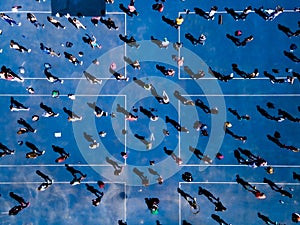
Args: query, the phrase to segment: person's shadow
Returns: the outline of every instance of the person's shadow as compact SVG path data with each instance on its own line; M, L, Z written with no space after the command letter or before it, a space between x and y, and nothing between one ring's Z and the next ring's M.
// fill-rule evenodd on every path
M164 16L162 16L162 21L163 21L173 27L175 27L176 23L174 22L175 21Z
M200 16L206 19L209 19L209 17L207 13L203 10L199 8L195 7L197 8L194 8L195 14Z
M149 179L147 178L148 177L143 174L145 173L139 170L135 167L133 170L134 173L141 179L142 185L147 186L149 185Z
M294 33L290 30L291 29L287 27L280 24L278 24L278 29L283 32L289 37L293 36Z
M236 46L241 46L242 43L241 43L239 39L229 34L226 34L226 37L232 41Z
M157 39L153 36L149 37L151 38L151 42L155 44L159 47L161 48L162 44L162 41L161 41Z
M294 53L286 51L284 51L284 55L294 62L296 62L296 63L300 62L300 60Z
M194 37L191 33L186 33L185 36L186 39L190 41L193 45L197 45L198 43L198 39Z

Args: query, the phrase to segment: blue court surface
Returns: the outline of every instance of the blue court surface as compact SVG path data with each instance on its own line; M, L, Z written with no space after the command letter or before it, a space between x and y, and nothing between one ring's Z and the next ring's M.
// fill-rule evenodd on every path
M99 21L97 26L91 22L91 16L76 17L86 28L77 29L70 21L75 15L57 17L51 13L51 1L17 0L13 1L1 0L0 11L22 24L11 26L6 20L0 20L1 42L0 66L2 70L0 83L1 143L0 174L0 225L35 225L39 224L56 225L78 224L99 225L127 224L164 225L188 224L199 225L229 224L240 225L275 224L292 224L292 213L300 213L299 157L300 139L299 47L300 14L293 9L300 7L299 1L268 0L264 1L226 1L166 0L162 13L152 9L153 1L136 1L135 6L139 15L130 15L122 10L121 4L127 9L129 1L117 1L106 5L105 21L110 17L119 29L109 29ZM16 215L9 215L10 209L21 204L9 196L11 191L31 204ZM253 6L245 21L240 19L236 21L224 8L233 9L239 16L248 5ZM71 185L72 175L65 164L83 173L78 176L87 175L78 185ZM260 13L272 17L275 8L284 7L283 12L274 19L266 20L256 12L262 6ZM32 51L24 53L9 47L12 40ZM120 40L119 35L135 38L137 46L131 46ZM218 7L213 21L204 18L214 5ZM174 70L174 76L166 76L155 65ZM178 29L170 25L180 15L185 20ZM58 29L46 19L51 15L63 25ZM87 40L94 35L102 48L92 47ZM201 34L206 36L205 44L192 44ZM47 49L41 50L40 43L56 52L60 57L49 55ZM27 18L27 13L33 13L38 21L35 26ZM88 190L94 191L102 201L98 206L93 206L92 200L98 197ZM74 64L66 58L64 52L77 58L79 62ZM62 148L69 154L60 161L56 161ZM245 189L236 180L236 175L248 182ZM101 117L95 117L95 105L104 112ZM250 79L244 78L256 69L260 74ZM16 111L10 111L11 97L16 101ZM158 47L165 38L170 42L167 48ZM186 172L192 173L193 181L181 177ZM140 69L134 69L131 61L139 60ZM184 43L180 49L174 49L175 42ZM18 102L23 104L28 110L18 110ZM37 189L42 183L49 188L43 191ZM227 209L222 211L214 210L221 204ZM266 199L258 199L260 193L265 193ZM40 116L38 121L31 120L33 115ZM178 65L177 60L183 58L183 65ZM98 187L98 181L104 182L104 187ZM14 5L23 7L12 11ZM32 133L23 120L33 128ZM268 172L268 167L273 167L273 173ZM55 82L54 76L64 82ZM16 134L20 128L24 133ZM268 164L261 164L263 158ZM225 122L231 123L226 129Z

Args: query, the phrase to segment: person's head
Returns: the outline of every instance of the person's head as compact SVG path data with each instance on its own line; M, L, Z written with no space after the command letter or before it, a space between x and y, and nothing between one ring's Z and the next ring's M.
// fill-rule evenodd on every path
M101 198L97 198L92 200L92 203L94 206L98 206L100 204L101 200Z

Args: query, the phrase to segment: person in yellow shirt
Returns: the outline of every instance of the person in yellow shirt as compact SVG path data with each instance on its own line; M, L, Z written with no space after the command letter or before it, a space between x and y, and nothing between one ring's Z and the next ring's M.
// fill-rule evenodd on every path
M178 16L180 17L176 18L175 23L175 28L177 29L181 26L184 21L184 20L182 16Z

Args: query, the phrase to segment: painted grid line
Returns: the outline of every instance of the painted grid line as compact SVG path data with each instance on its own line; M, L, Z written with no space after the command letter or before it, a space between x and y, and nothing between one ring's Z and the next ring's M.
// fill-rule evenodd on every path
M0 164L0 168L19 167L65 167L65 165L63 164L22 164L24 165L16 164ZM246 165L232 164L222 164L218 165L208 164L182 164L179 166L184 167L250 167ZM70 166L81 167L111 167L111 165L107 164L69 164ZM268 165L271 166L274 168L300 168L300 165L278 165L274 164L276 165Z
M284 8L283 13L300 13L298 12L293 9L285 9ZM229 15L227 11L223 10L224 11L216 11L216 14L227 14ZM244 11L242 10L235 10L236 13L241 13ZM184 12L180 11L182 12L178 12L178 15L185 14L186 14L188 13ZM254 12L256 11L253 10L249 11L249 13L256 13ZM189 12L188 14L196 14L196 12ZM209 13L208 11L204 13Z
M270 94L198 94L184 95L184 94L181 96L188 97L192 97L190 96L199 97L300 97L300 93L283 94L279 93L272 93ZM0 94L0 97L48 97L52 97L52 95L50 94ZM114 97L127 96L125 95L115 95L87 94L77 94L79 95L75 95L75 97ZM60 94L59 97L70 97L66 94Z
M241 185L236 182L209 182L203 181L205 182L179 182L179 185L184 184L210 184L225 185L232 184L237 185ZM296 186L300 186L300 183L296 183L295 181L295 183L285 182L276 182L277 185L286 185L290 186L294 185ZM268 185L267 183L259 182L249 182L250 184L259 185Z
M19 181L17 182L0 182L1 185L15 185L32 184L40 184L44 182L39 181L27 181L21 182L23 181ZM55 181L51 184L70 184L70 181ZM115 182L107 181L107 182L105 181L106 184L124 184L122 185L126 186L126 182ZM81 184L97 184L97 181L83 181L85 182L81 182Z

